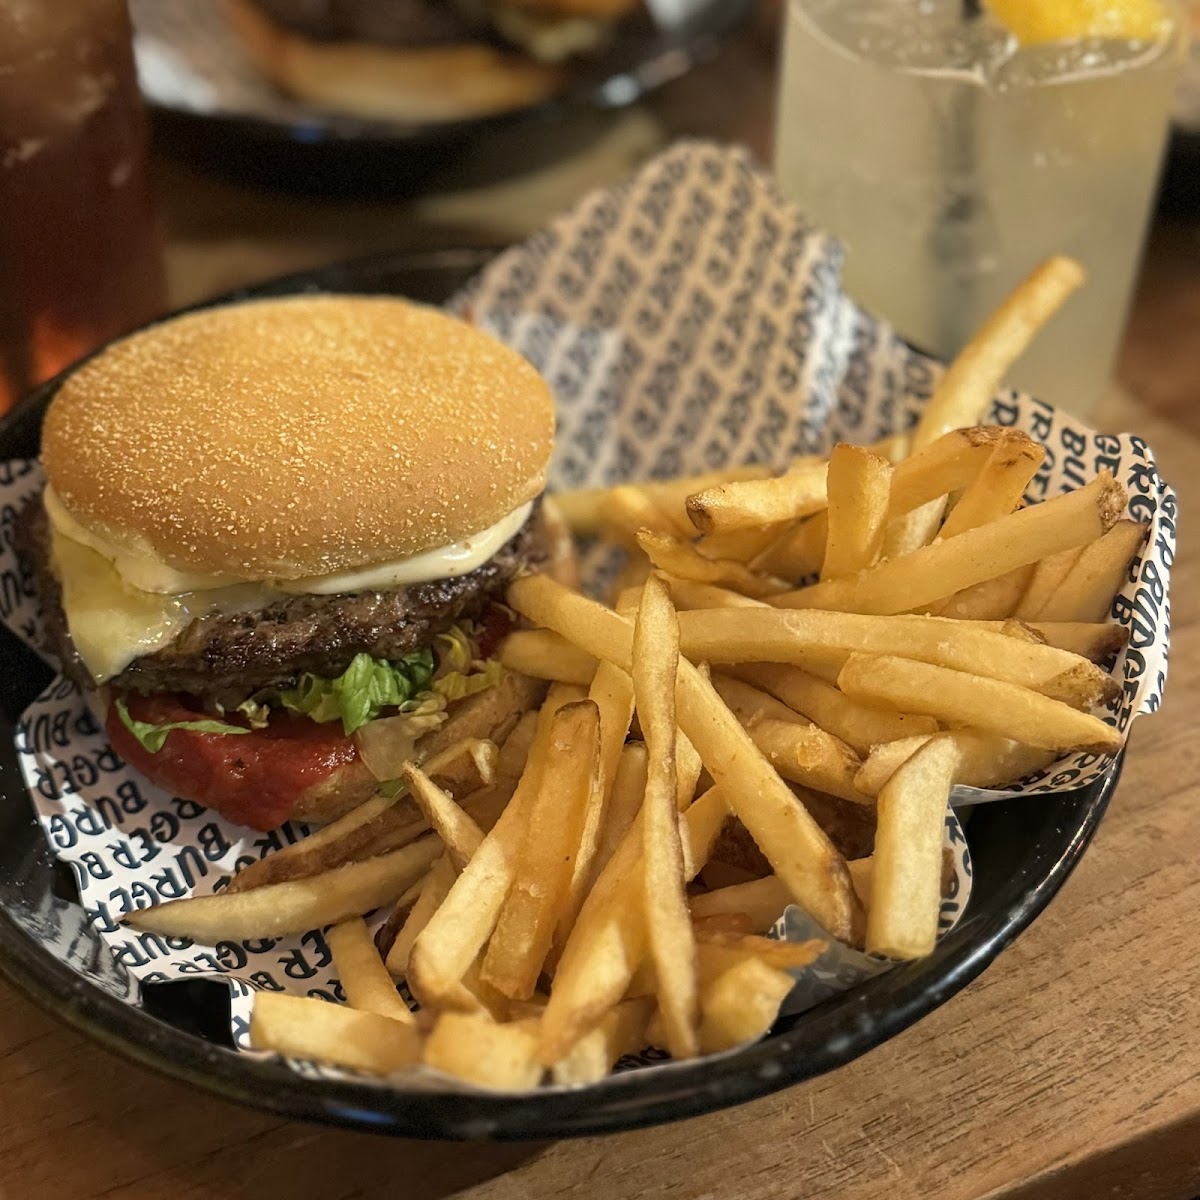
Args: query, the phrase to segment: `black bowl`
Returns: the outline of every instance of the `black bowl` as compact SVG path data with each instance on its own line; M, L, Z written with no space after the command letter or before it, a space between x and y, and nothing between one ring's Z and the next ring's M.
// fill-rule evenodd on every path
M12 726L25 706L50 679L50 670L11 634L0 630L0 972L46 1010L124 1057L231 1100L286 1116L394 1135L450 1139L546 1139L608 1132L675 1120L743 1102L843 1065L919 1020L971 981L1043 910L1071 872L1098 825L1118 777L1120 760L1105 779L1076 791L980 806L967 827L974 868L973 892L965 915L927 959L895 968L794 1018L781 1020L764 1041L719 1059L625 1073L588 1088L513 1096L411 1094L366 1083L318 1082L302 1078L280 1064L239 1054L231 1048L225 986L201 981L149 986L140 1008L125 1002L131 982L84 918L69 870L56 864L38 826L16 763ZM381 257L294 276L237 295L285 295L310 290L396 293L434 302L450 296L488 257L484 250ZM50 381L0 423L0 460L36 454L42 414L59 381Z

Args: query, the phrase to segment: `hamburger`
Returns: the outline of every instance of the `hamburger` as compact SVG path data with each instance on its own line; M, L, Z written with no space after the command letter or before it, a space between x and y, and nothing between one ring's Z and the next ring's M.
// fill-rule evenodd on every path
M615 23L635 9L640 0L224 0L228 22L251 63L279 89L305 102L370 119L429 122L463 119L518 109L554 95L567 78L565 60L603 47Z
M291 818L319 822L337 818L398 775L400 762L422 759L462 737L499 737L540 697L539 684L502 670L494 655L513 618L501 601L511 578L543 564L549 549L539 503L553 438L553 403L546 384L525 358L469 325L432 308L384 297L312 296L241 303L180 316L119 341L82 365L61 384L47 411L41 440L46 487L21 516L20 541L42 599L50 648L92 701L118 754L150 781L254 829L270 829Z

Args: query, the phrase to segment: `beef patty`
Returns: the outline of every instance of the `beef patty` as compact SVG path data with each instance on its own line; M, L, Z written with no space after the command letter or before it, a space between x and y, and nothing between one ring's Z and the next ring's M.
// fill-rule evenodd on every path
M252 0L258 7L278 25L316 41L357 41L404 47L420 47L476 40L487 37L489 30L482 5L475 5L476 12L470 11L470 6L441 0Z
M132 661L110 685L146 693L179 692L202 696L245 694L266 686L291 686L304 671L327 677L339 675L359 652L394 661L425 645L460 619L475 617L502 594L518 571L541 564L549 554L539 503L521 529L489 560L463 576L387 590L334 595L298 595L281 597L256 610L213 615L193 620L168 646ZM16 533L18 553L29 563L42 604L48 650L58 656L63 672L85 689L94 686L68 632L59 585L50 566L49 522L39 495L21 512Z

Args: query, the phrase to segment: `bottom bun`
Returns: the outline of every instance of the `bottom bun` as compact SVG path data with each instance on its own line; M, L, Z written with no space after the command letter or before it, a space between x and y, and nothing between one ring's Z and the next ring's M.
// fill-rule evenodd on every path
M260 11L251 0L224 0L227 19L255 67L276 86L302 101L366 118L405 122L441 122L499 113L538 103L552 95L564 81L563 69L480 43L401 48L362 42L320 42L283 28Z

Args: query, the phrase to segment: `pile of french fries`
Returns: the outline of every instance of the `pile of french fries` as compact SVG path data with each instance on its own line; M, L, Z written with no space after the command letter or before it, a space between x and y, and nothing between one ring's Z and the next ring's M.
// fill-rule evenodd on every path
M557 510L577 534L607 536L632 552L609 607L544 574L513 583L507 602L527 622L502 648L507 669L549 683L542 707L517 719L502 743L466 740L404 770L399 794L378 797L307 839L240 872L227 892L142 910L129 919L138 928L210 942L298 933L325 926L346 1005L266 993L256 997L251 1034L256 1047L386 1075L422 1064L482 1087L516 1090L600 1080L623 1055L654 1044L680 1059L732 1049L768 1032L799 971L825 952L827 940L791 944L764 937L788 904L799 904L837 941L891 959L915 959L933 950L944 883L943 824L954 785L1001 789L1074 750L1115 754L1122 740L1096 713L1117 687L1103 667L1125 636L1105 618L1146 530L1123 517L1126 496L1110 475L1034 506L1022 501L1045 450L1022 432L976 425L1011 362L1082 277L1074 263L1054 259L1023 283L952 366L914 433L870 447L837 445L827 460L801 459L778 477L752 466L685 480L558 495ZM374 936L363 917L379 909L391 913ZM396 988L402 982L420 1007L414 1013Z

